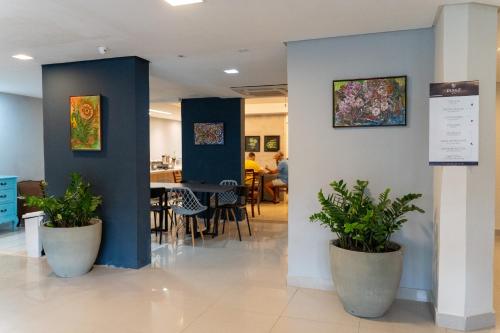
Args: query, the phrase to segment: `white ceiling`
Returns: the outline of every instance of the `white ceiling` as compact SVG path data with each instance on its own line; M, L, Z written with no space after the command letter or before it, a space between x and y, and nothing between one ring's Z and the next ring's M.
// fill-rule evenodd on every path
M465 2L449 0L207 0L204 4L172 7L162 0L0 0L0 91L41 97L41 64L135 55L151 60L151 99L152 103L175 102L180 98L210 96L237 96L229 87L236 86L286 83L286 41L427 27L432 25L438 5ZM35 61L21 61L10 58L16 53L25 53L35 57ZM240 69L240 75L230 76L223 73L223 69L233 67ZM98 55L96 47L105 44L111 51L104 56ZM483 3L500 5L500 0L482 0Z

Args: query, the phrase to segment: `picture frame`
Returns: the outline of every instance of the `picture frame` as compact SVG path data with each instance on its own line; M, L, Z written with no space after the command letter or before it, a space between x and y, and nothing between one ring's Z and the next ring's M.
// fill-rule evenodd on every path
M224 145L224 122L208 122L206 123L193 123L194 139L194 145Z
M69 100L70 106L70 147L72 151L102 151L102 130L101 99L101 95L82 95L80 96L70 96Z
M260 136L245 136L245 152L260 152Z
M334 80L332 84L333 98L333 128L368 127L407 126L407 75L401 75L394 76L353 79Z
M278 135L271 135L269 136L264 136L264 152L276 152L280 151L280 136Z

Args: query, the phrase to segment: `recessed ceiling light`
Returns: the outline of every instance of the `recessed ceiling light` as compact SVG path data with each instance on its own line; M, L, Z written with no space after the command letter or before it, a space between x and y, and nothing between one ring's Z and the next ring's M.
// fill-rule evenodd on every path
M16 54L18 55L14 55L11 57L21 60L31 60L34 58L28 55L22 54Z
M226 69L223 71L227 74L237 74L240 72L236 69Z
M498 50L496 51L499 51L500 53L500 47L496 49Z
M151 115L151 113L153 113L165 115L172 115L172 113L167 111L157 110L153 109L149 109Z
M204 0L165 0L172 6L179 6L193 4L200 3L204 2Z

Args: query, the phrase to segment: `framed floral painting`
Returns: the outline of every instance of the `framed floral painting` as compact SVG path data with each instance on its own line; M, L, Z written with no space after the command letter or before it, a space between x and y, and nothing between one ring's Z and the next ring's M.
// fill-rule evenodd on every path
M272 136L264 136L264 152L278 152L280 149L280 136L276 136L274 135Z
M70 139L71 149L77 151L99 151L102 149L101 134L101 106L100 95L93 96L70 96Z
M260 152L260 136L245 136L245 152Z
M406 86L407 80L407 76L395 76L395 77L343 80L337 80L333 81L333 127L339 128L344 127L362 127L385 126L406 126L407 96Z

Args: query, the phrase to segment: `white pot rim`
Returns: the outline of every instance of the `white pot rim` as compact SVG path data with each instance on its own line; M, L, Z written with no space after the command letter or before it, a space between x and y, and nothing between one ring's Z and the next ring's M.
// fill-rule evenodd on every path
M396 242L392 241L389 241L392 243L400 247L398 248L400 249L396 250L387 252L372 252L356 251L343 248L335 244L338 240L339 239L331 239L329 243L331 247L334 247L339 250L344 251L351 253L357 253L367 255L374 255L372 256L381 255L387 255L391 254L400 253L402 254L404 251L404 246Z
M102 220L97 218L93 218L89 221L90 223L91 224L84 226L64 227L50 227L46 225L50 222L49 221L45 222L42 223L41 227L43 227L45 229L54 230L52 229L62 230L77 229L82 228L86 228L93 227L97 225L102 224Z

